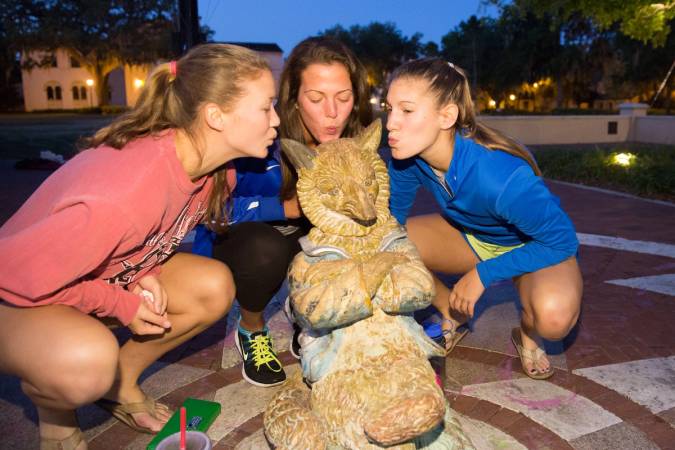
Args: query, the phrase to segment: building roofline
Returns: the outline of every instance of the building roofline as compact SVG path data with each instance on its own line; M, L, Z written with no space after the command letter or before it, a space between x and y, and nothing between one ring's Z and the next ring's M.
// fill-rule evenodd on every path
M229 41L225 42L216 42L218 43L229 44L241 46L255 51L259 51L278 52L283 53L283 50L275 43L267 43L245 42L236 42Z

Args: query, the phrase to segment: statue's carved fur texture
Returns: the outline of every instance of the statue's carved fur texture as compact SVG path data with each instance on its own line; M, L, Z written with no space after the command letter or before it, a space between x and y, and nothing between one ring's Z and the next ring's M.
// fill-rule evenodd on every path
M409 313L428 306L434 294L433 279L403 229L389 213L389 183L387 169L377 153L382 125L377 120L358 137L341 139L320 145L314 151L295 141L282 141L283 150L298 171L297 192L303 211L315 227L301 242L303 249L292 262L288 277L291 303L296 320L302 327L302 375L290 380L268 405L264 418L265 435L277 449L310 450L329 449L464 449L472 447L447 403L428 360L429 356L444 356L444 351L427 337ZM311 384L311 391L301 377Z

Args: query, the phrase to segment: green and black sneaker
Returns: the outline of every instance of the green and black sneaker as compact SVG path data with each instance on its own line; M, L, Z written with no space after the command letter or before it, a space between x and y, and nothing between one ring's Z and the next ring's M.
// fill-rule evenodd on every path
M241 355L243 360L242 375L245 380L254 385L264 387L269 387L281 384L286 380L286 375L280 362L273 348L272 339L266 326L265 330L249 333L239 328L237 334L235 341L237 348Z

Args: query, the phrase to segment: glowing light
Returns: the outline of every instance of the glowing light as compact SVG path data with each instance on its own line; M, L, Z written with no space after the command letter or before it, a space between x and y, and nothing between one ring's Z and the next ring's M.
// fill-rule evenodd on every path
M514 94L510 94L509 97L510 100L512 101L516 100L516 96Z
M90 87L94 85L94 80L92 79L87 79L85 83L86 83L86 85Z
M489 102L489 106L493 108L496 106L496 101L494 100L490 100Z
M373 96L373 97L370 98L369 102L374 105L378 103L378 102L377 98Z
M144 81L140 79L136 78L133 82L135 88L138 89L144 86Z
M535 89L539 87L539 83L537 82L536 81L533 85L533 86Z
M621 153L613 155L612 160L613 163L619 165L626 167L632 164L636 157L636 156L630 153Z

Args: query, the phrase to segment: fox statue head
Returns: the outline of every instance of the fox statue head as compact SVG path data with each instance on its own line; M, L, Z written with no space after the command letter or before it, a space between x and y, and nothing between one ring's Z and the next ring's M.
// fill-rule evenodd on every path
M376 225L384 223L390 218L389 205L389 180L386 167L377 152L381 136L381 122L378 118L359 135L353 138L343 138L324 143L312 149L299 142L288 139L281 139L282 150L298 172L297 192L299 201L304 213L314 226L327 234L343 236L366 236Z

